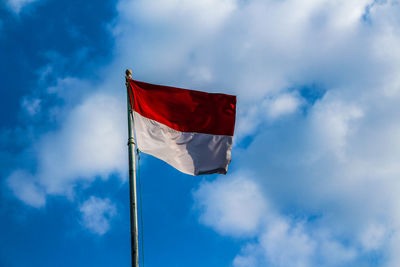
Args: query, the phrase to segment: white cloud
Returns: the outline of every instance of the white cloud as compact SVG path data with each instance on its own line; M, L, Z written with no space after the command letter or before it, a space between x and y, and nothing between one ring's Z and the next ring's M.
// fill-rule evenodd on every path
M24 7L34 2L39 1L37 0L7 0L7 3L10 9L14 12L18 14Z
M377 224L371 224L366 227L366 228L361 234L360 240L363 247L367 250L376 250L382 247L383 243L387 237L386 229L385 226Z
M263 100L255 105L245 105L246 109L242 111L239 106L236 124L235 134L236 138L235 142L239 141L243 138L250 135L254 134L263 122L266 121L274 122L275 121L291 114L295 114L303 104L306 101L295 93L283 93L278 94L277 96L272 96Z
M30 116L33 116L40 112L41 108L41 99L35 98L30 99L26 98L24 98L22 104L22 106Z
M126 126L125 101L113 96L104 93L92 94L71 110L55 115L63 121L62 127L58 130L44 134L35 144L34 148L37 158L37 165L36 172L31 174L24 171L31 183L21 183L19 191L12 187L16 196L30 206L38 206L38 202L33 202L22 195L21 191L39 191L43 194L58 195L63 195L73 199L75 186L80 183L89 183L97 177L105 179L112 174L117 174L123 179L127 178L125 171L127 166L126 145L125 138L127 133ZM42 206L45 200L43 196L39 202ZM9 179L13 182L13 173ZM55 112L51 109L50 114Z
M344 266L351 265L357 254L356 250L345 246L336 240L324 235L318 234L318 229L306 230L304 225L300 223L294 223L281 218L272 222L260 239L260 244L265 252L266 259L271 266Z
M104 199L92 196L90 198L80 205L79 209L81 213L81 218L83 226L92 232L99 235L104 235L110 228L110 222L112 218L116 215L117 211L116 207L108 198Z
M25 203L33 207L37 208L41 207L45 205L46 197L45 193L38 185L32 175L22 170L16 170L8 177L7 182L8 185L11 189L15 196Z
M77 181L87 180L91 181L96 176L101 176L105 178L114 172L125 178L124 172L126 164L125 137L126 136L125 125L126 119L124 109L124 103L112 96L103 94L93 95L77 106L68 114L64 124L60 131L49 133L41 139L38 145L39 160L37 177L42 185L46 188L46 192L54 194L68 194Z
M334 98L332 99L329 93L321 101L315 104L310 115L311 127L315 132L313 134L313 138L320 138L320 140L312 140L319 145L318 150L323 151L323 147L339 156L343 156L347 141L352 132L356 130L358 125L357 122L363 117L363 112L361 108L351 103L342 103L338 100Z
M188 30L193 27L197 27L201 31L205 31L209 35L209 31L218 28L229 15L237 6L236 0L219 0L221 1L211 0L196 1L184 0L144 1L146 0L132 1L121 0L118 5L119 11L123 18L129 20L134 19L134 20L138 19L147 23L152 24L165 23L163 22L168 21L169 27L179 23L182 21L187 21ZM131 16L136 9L141 11L135 17ZM185 28L187 25L179 25L179 28Z
M266 232L262 235L261 240L262 246L265 250L268 261L274 266L311 266L312 256L316 248L316 243L307 236L301 226L291 228L286 221L279 220L271 224Z
M200 187L194 194L195 199L199 209L202 211L200 221L207 225L212 227L222 234L226 234L235 236L252 235L256 232L261 221L262 215L266 210L265 202L261 193L256 185L252 181L248 179L246 174L240 174L229 179L222 179L211 182L203 182Z
M277 98L272 100L271 102L266 105L268 108L268 116L273 119L278 117L292 113L296 111L300 105L301 104L299 98L295 96L288 94L282 94L277 97Z
M257 242L250 241L233 260L233 265L237 267L266 266L351 266L358 255L358 251L355 245L351 247L345 246L340 239L336 239L329 234L329 230L316 224L307 223L307 221L290 219L278 213L261 193L261 189L258 184L249 180L248 176L234 174L233 177L221 177L213 182L203 183L194 194L195 203L201 207L200 221L222 234L237 237L251 237L250 233L255 234Z

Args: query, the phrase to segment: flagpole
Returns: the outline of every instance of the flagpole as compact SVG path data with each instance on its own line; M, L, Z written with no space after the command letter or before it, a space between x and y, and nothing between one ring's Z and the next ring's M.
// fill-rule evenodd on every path
M130 199L130 210L131 244L131 259L132 267L139 267L138 241L138 232L137 209L137 204L136 175L135 152L135 144L133 128L133 113L130 101L129 92L130 86L129 81L132 77L132 71L128 69L125 72L126 85L127 91L127 102L128 124L128 142L129 164L129 177Z

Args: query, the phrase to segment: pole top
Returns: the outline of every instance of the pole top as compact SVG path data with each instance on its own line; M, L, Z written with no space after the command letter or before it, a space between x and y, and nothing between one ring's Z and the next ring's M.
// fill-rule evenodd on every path
M132 70L128 69L127 68L125 72L126 76L124 76L128 79L132 79Z

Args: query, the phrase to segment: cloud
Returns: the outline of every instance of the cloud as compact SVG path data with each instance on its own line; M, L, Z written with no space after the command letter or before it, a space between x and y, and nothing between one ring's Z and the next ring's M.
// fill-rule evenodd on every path
M286 221L278 221L270 225L270 228L261 236L261 243L266 252L267 258L272 264L274 266L311 266L312 255L316 248L316 242L309 237L300 226L291 227Z
M260 238L260 244L264 251L264 256L271 266L351 266L357 254L357 250L353 247L349 247L325 234L319 233L320 229L314 229L310 231L309 229L303 229L306 227L301 223L294 223L280 218L269 225L267 229Z
M39 112L40 112L41 106L41 99L36 98L30 99L25 98L24 100L23 98L22 106L30 116L34 116L35 115Z
M400 200L398 196L398 176L400 170L395 162L399 159L399 129L396 117L400 111L389 99L382 100L377 93L362 97L362 101L356 101L341 94L334 96L327 94L312 107L307 116L293 121L288 121L282 126L273 128L269 126L268 131L260 133L246 150L236 155L236 161L252 170L251 180L259 184L264 199L268 199L268 206L276 209L279 216L285 218L283 225L270 231L268 222L263 234L258 235L260 241L255 252L248 254L240 254L235 262L239 263L252 259L258 262L251 266L266 266L261 260L266 258L274 266L298 266L280 262L279 250L269 246L269 232L275 233L282 232L279 240L289 240L287 244L296 244L292 239L293 234L296 241L306 242L299 247L310 247L310 252L293 249L293 255L283 255L284 260L294 258L297 263L303 262L303 266L329 266L351 266L358 265L375 266L375 264L363 262L374 255L379 255L378 266L395 266L398 261L395 251L399 246L397 233L400 219L396 203ZM302 230L297 230L296 222L288 218L292 216L303 218ZM315 236L315 232L328 232L328 240ZM336 263L325 255L335 255L336 259L343 258L343 262ZM329 252L318 251L326 246ZM229 204L220 209L229 208Z
M119 99L109 95L101 94L93 94L81 104L77 106L69 112L60 131L52 132L45 135L38 144L38 151L39 159L37 176L41 184L46 188L46 192L53 194L68 194L77 181L82 180L93 180L97 175L106 178L112 173L116 173L125 178L124 172L126 164L125 142L123 137L125 132L125 117L124 106Z
M343 103L341 99L336 99L328 93L324 98L324 99L315 104L310 115L310 128L314 130L314 137L322 139L318 140L313 140L319 144L318 150L331 151L335 153L339 156L345 153L344 149L345 149L348 138L357 128L357 121L359 121L363 115L363 109L352 103Z
M361 232L360 240L363 247L367 250L376 250L382 247L384 240L388 238L387 237L388 234L386 229L385 226L376 224L371 224L367 226L365 230Z
M39 0L7 0L7 3L10 9L14 12L18 14L24 7L28 5L37 1Z
M295 93L279 93L278 95L274 95L266 98L256 105L250 106L246 106L246 110L242 110L240 106L239 107L235 132L236 138L235 142L241 141L244 137L252 135L256 132L262 123L266 121L271 122L282 119L288 116L296 113L303 105L305 101L302 97Z
M110 228L110 222L112 218L116 215L117 211L116 207L108 198L104 199L92 196L90 198L81 204L79 208L81 215L82 225L93 233L100 235L104 235Z
M46 200L45 197L45 193L37 184L34 178L32 175L22 170L16 170L7 178L7 183L9 187L15 195L15 196L21 200L25 203L33 207L38 208L44 206Z
M295 220L284 216L277 211L261 193L260 185L244 173L235 174L230 178L222 177L212 182L204 183L194 193L194 198L201 211L200 219L202 223L211 227L218 232L222 234L240 238L256 236L256 242L250 241L233 260L233 265L238 267L253 266L351 266L358 255L357 246L352 247L346 246L342 241L331 236L328 228L320 227L313 225L302 219Z
M35 173L27 170L20 170L7 178L12 189L16 196L28 205L40 206L45 204L45 198L41 195L63 195L73 199L74 195L74 189L78 184L89 183L97 178L107 179L112 174L117 174L121 179L125 179L125 169L127 162L125 149L126 145L123 137L127 131L126 126L125 102L121 103L121 99L104 93L94 93L66 112L51 109L47 111L59 119L63 118L63 123L60 129L43 134L35 144L33 152L36 152L36 162ZM34 201L30 198L25 197L22 192L41 192L40 200ZM29 183L19 183L21 176L30 181ZM31 193L31 195L39 197L40 195ZM18 182L20 189L15 189ZM71 84L76 85L76 81Z
M202 183L199 189L193 194L196 201L197 207L201 212L200 221L205 224L212 227L221 234L237 236L248 235L252 235L256 232L261 220L263 214L266 210L265 202L261 193L256 185L250 180L245 179L245 174L239 174L229 179L220 179L213 182L206 182Z
M234 0L225 0L219 1L211 0L207 0L199 2L194 2L187 0L182 1L178 0L168 0L160 2L148 2L144 0L138 1L120 1L119 8L126 4L125 12L121 9L120 11L123 16L129 14L136 8L143 10L139 19L149 23L161 23L172 18L176 21L181 21L187 19L190 26L197 25L208 30L220 26L223 21L237 6L237 2Z
M266 105L268 108L268 117L273 118L271 119L275 118L295 112L301 104L299 98L295 96L288 94L281 94L275 99L274 99L267 104Z

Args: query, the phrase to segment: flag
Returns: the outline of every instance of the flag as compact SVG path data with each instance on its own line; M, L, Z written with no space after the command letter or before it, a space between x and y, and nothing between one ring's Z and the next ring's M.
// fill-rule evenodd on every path
M156 85L129 79L130 98L133 114L137 145L140 151L156 157L168 163L183 173L194 175L218 173L226 174L228 166L231 160L231 153L235 122L236 106L236 96L216 93L209 93L166 86Z

